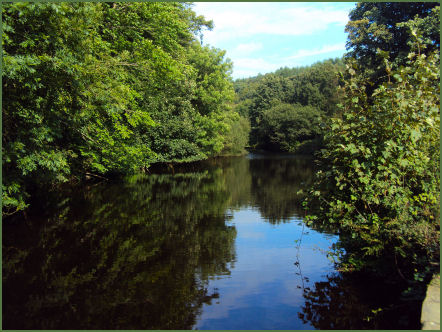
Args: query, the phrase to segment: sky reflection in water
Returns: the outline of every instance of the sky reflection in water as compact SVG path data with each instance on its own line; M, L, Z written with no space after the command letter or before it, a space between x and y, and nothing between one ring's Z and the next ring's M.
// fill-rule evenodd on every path
M308 277L309 281L302 282L299 270L294 264L297 260L297 250L294 240L300 238L302 230L301 220L295 217L289 222L273 225L265 221L256 209L245 208L233 213L232 224L236 226L237 234L235 245L237 255L235 265L231 270L231 275L215 280L210 281L209 286L213 289L217 289L220 294L220 299L210 305L205 304L201 316L196 325L197 329L249 329L253 328L266 329L312 329L311 325L303 323L298 317L299 308L304 304L303 287L312 287L314 282L322 280L327 273L332 272L333 268L323 252L318 249L327 249L334 237L321 234L305 227L299 254L299 265L303 277Z

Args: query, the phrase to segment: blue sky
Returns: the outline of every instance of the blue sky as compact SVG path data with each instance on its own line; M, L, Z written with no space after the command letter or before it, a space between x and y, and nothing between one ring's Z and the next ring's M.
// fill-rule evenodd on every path
M346 52L345 47L347 36L344 30L348 19L348 13L355 7L355 3L345 2L338 3L334 2L221 2L195 2L193 10L198 14L214 21L214 30L204 32L203 44L213 46L227 51L226 56L234 62L233 79L255 76L259 73L264 74L285 66L294 67L309 65L318 61L342 56Z

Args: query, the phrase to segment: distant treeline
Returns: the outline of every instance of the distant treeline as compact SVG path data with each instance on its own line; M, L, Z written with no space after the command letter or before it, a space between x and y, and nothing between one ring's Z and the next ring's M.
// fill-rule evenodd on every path
M238 113L250 119L251 127L250 140L250 148L289 152L306 152L310 153L320 147L326 120L336 113L340 97L338 89L339 83L339 72L344 72L345 66L342 59L332 59L316 63L310 66L294 68L281 68L273 73L235 81L234 86L236 94L236 109Z

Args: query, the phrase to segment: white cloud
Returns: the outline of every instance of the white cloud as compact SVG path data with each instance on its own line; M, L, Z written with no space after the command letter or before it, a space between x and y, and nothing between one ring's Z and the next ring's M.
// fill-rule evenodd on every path
M312 49L307 49L309 50L303 49L298 51L294 54L291 56L284 58L288 60L292 59L296 59L317 55L329 53L337 51L344 51L346 50L345 45L345 43L338 43L340 44L330 45L326 45L320 48Z
M233 78L243 78L271 72L285 66L292 67L309 64L322 59L321 55L334 52L345 51L345 42L344 27L348 20L348 13L354 5L349 3L281 2L222 2L195 2L193 9L196 13L214 21L214 31L204 31L203 42L207 44L227 50L227 56L234 62ZM339 34L342 38L336 38Z
M204 40L210 44L215 44L219 41L231 38L244 37L248 37L259 34L293 36L309 35L315 33L326 30L329 25L335 24L344 26L348 20L348 10L333 9L326 3L322 5L318 3L313 4L299 3L242 3L238 2L218 3L214 2L210 3L198 2L194 5L194 9L198 14L202 14L208 19L213 19L215 27L213 31L205 32Z
M242 53L246 53L246 54L262 49L263 46L262 43L256 43L253 42L249 43L239 44L234 50L235 52Z

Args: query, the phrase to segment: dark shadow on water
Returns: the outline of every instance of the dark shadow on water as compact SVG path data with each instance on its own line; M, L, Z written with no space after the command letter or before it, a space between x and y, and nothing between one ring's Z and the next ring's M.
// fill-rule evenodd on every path
M302 208L302 196L297 194L299 190L308 188L312 184L314 177L314 162L312 158L303 157L294 155L289 155L284 158L283 155L275 154L270 158L260 155L252 155L250 158L250 172L252 175L251 189L252 193L252 205L256 206L264 217L271 223L275 224L288 221L295 216L302 218L305 212Z
M358 330L367 329L371 330L384 329L420 329L420 316L421 300L403 301L403 285L388 284L381 280L372 279L362 274L342 274L334 273L327 276L324 281L316 282L311 290L305 290L303 295L305 299L305 303L302 308L302 313L298 314L300 319L311 324L317 329L327 329Z
M210 276L230 273L227 264L235 259L234 242L236 234L235 227L226 225L224 214L226 208L227 196L221 178L214 173L188 173L177 175L155 175L129 178L124 184L103 184L89 189L83 188L74 190L66 194L66 198L51 202L52 211L44 217L29 214L30 221L16 221L3 225L3 327L7 329L191 329L202 305L218 295L207 291L207 280Z

